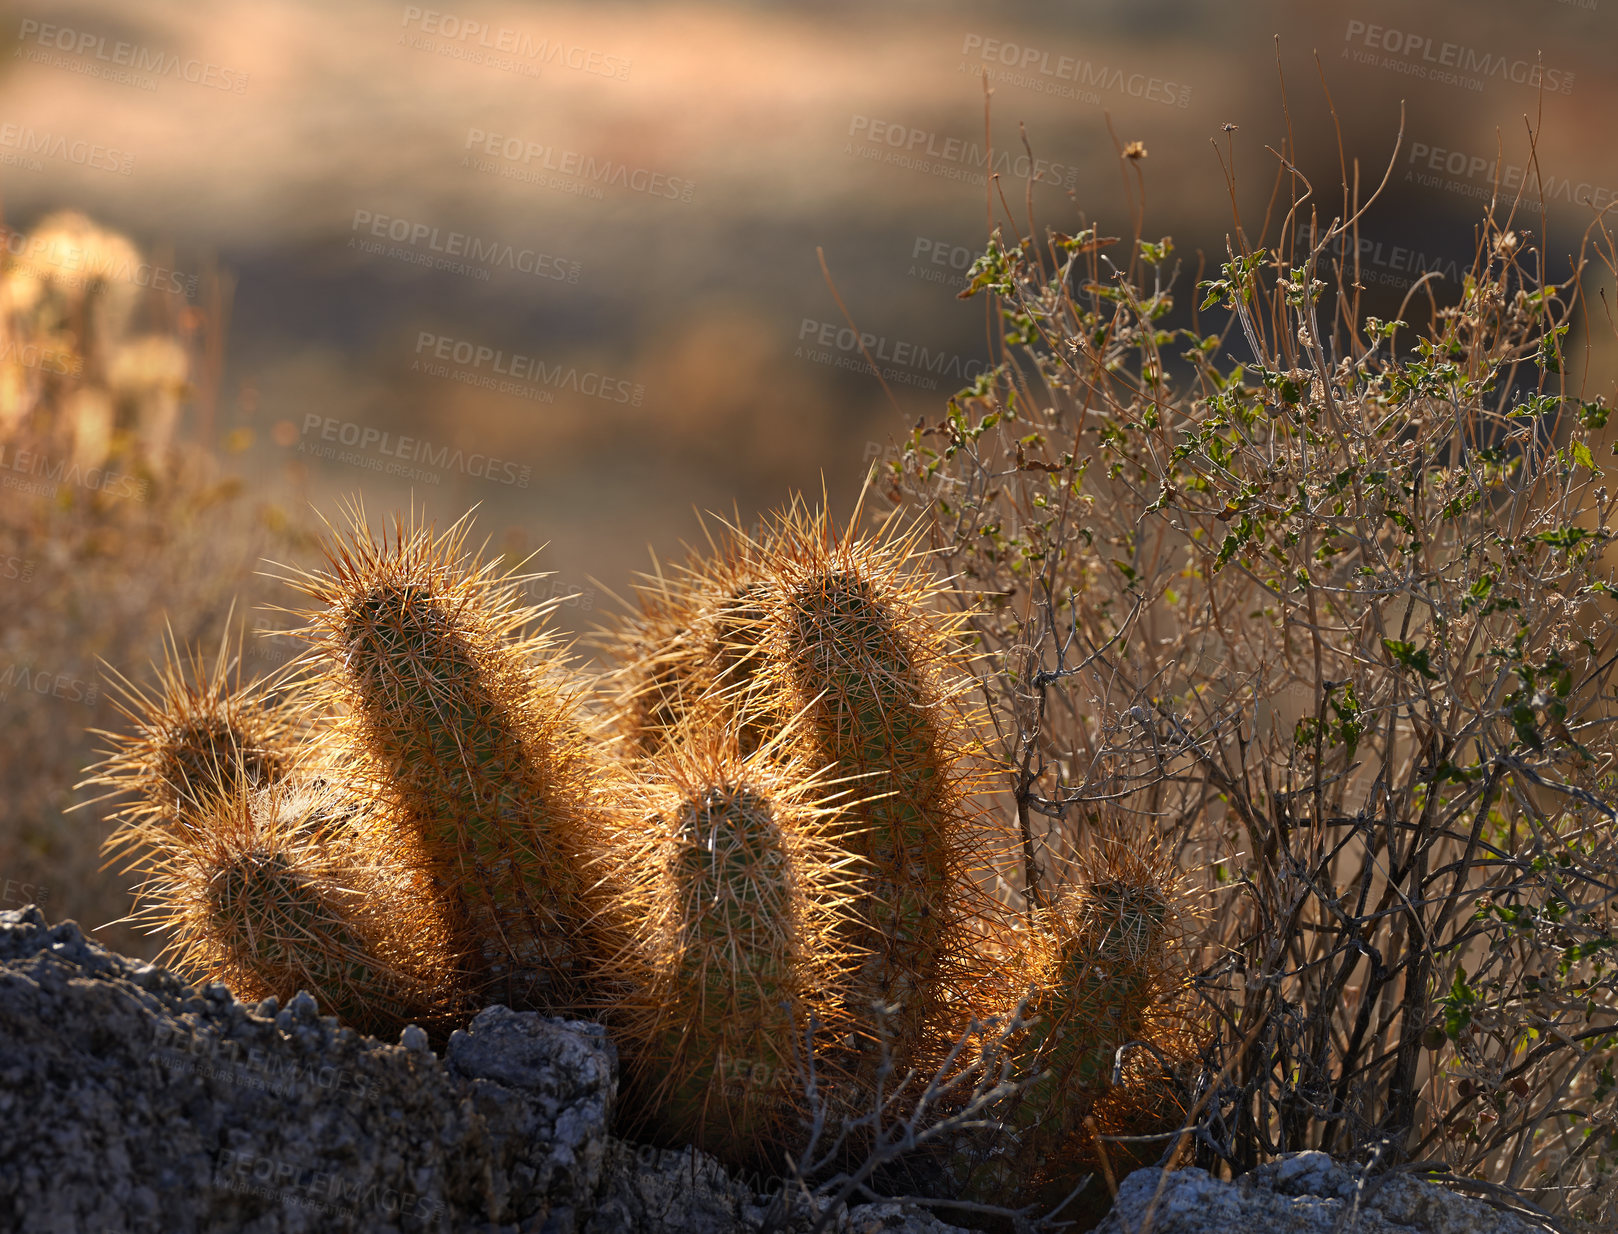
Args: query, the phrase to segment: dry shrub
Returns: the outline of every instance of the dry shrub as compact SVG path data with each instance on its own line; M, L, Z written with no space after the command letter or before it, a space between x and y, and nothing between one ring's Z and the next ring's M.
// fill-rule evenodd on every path
M1189 988L1201 1010L1200 1074L1182 1081L1188 1118L1156 1143L1233 1175L1281 1152L1315 1148L1377 1164L1423 1163L1444 1176L1514 1189L1569 1222L1611 1223L1618 1147L1618 980L1612 900L1618 889L1611 670L1618 651L1605 549L1612 506L1594 448L1608 405L1579 389L1570 339L1589 263L1618 271L1613 239L1598 219L1565 281L1552 281L1513 204L1496 202L1478 228L1471 273L1441 302L1424 279L1393 322L1362 315L1355 258L1362 208L1355 165L1327 222L1319 198L1283 150L1272 213L1257 237L1236 224L1220 277L1200 282L1188 327L1170 328L1178 273L1170 242L1106 237L1100 228L1020 237L1008 207L964 293L991 296L1001 363L896 451L883 482L891 500L927 512L938 557L985 653L981 675L1028 854L1025 894L1046 904L1092 844L1096 818L1123 815L1142 838L1165 844L1203 891L1203 927ZM1118 150L1128 184L1144 195L1139 144Z
M272 506L250 502L212 454L182 435L184 406L209 379L209 357L218 354L223 315L198 313L123 236L102 230L81 215L62 212L9 243L0 271L0 771L0 908L38 900L54 919L73 917L93 927L121 918L130 911L129 877L99 868L111 804L67 813L75 802L91 796L72 787L95 757L97 739L86 730L118 723L102 678L102 659L141 679L143 666L160 657L166 625L180 645L219 643L234 605L257 598L255 570L261 555L288 552L287 516ZM130 954L150 956L155 941L121 925L102 933L104 942ZM244 677L273 669L278 654L263 644L249 644L256 657Z

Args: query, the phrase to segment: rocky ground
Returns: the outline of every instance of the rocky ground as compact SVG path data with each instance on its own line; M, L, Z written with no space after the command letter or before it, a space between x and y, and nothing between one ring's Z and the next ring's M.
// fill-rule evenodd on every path
M701 1154L634 1147L609 1135L617 1082L615 1048L600 1026L488 1007L437 1056L419 1028L407 1028L397 1045L359 1036L321 1014L309 995L248 1006L217 984L199 991L171 972L105 951L69 921L52 927L33 907L0 913L0 1228L32 1234L259 1234L475 1232L482 1234L753 1234L765 1223L766 1201ZM1232 1230L1294 1234L1527 1234L1533 1228L1513 1216L1404 1174L1368 1179L1320 1154L1298 1154L1229 1184L1190 1169L1167 1176L1143 1170L1126 1179L1102 1234L1141 1234L1151 1206L1151 1234L1200 1234ZM950 1234L952 1227L913 1205L863 1205L842 1216L838 1228L863 1234Z

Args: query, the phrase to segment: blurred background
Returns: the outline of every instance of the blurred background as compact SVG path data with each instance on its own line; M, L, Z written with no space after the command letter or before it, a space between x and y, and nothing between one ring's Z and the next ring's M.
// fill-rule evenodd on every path
M561 598L560 627L584 634L653 560L677 559L708 509L749 519L805 489L848 511L870 460L979 372L989 356L984 301L956 299L994 213L1033 227L1129 236L1144 183L1144 236L1171 236L1183 261L1180 317L1203 259L1215 275L1236 210L1252 235L1261 229L1288 131L1327 219L1341 206L1340 165L1369 192L1392 163L1386 191L1361 226L1368 310L1392 317L1412 282L1436 269L1440 300L1470 264L1476 224L1499 178L1505 209L1527 181L1518 226L1566 255L1618 191L1611 5L1535 0L1314 5L1206 0L1069 0L1063 3L417 3L137 0L23 4L0 17L0 208L5 238L0 401L0 908L33 900L93 927L127 912L127 877L98 867L104 823L77 782L97 743L84 730L120 724L99 659L143 680L165 634L216 646L228 623L290 625L257 607L287 597L256 573L263 559L306 560L318 518L356 495L374 516L417 506L444 522L479 504L478 529L515 560L538 548L533 599ZM290 640L250 642L249 674L285 659ZM1591 393L1610 385L1614 356L1598 352L1586 377ZM847 310L884 374L886 392L862 359ZM153 944L119 926L110 942L149 955Z

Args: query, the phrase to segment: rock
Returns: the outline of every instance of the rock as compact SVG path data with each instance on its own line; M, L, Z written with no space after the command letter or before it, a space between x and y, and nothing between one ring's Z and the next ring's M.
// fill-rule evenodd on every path
M1170 1172L1156 1203L1151 1234L1227 1234L1228 1230L1268 1234L1537 1234L1538 1228L1514 1215L1406 1173L1394 1172L1366 1176L1359 1167L1339 1162L1321 1151L1289 1154L1231 1182L1215 1180L1205 1171L1193 1168ZM1134 1172L1122 1182L1113 1211L1097 1229L1096 1234L1136 1234L1141 1228L1162 1174L1153 1168Z
M613 1139L608 1150L607 1176L600 1201L587 1228L587 1234L738 1234L759 1229L766 1209L749 1187L730 1178L718 1161L693 1149L677 1151L632 1145Z
M630 1145L615 1140L611 1142L603 1196L585 1234L754 1234L763 1228L770 1200L730 1177L716 1159L689 1148L677 1151ZM917 1206L875 1202L854 1207L835 1228L845 1234L968 1234L958 1227L944 1223ZM800 1216L780 1227L783 1234L809 1230L814 1221Z
M607 1134L616 1090L616 1053L603 1028L490 1006L449 1039L441 1059L420 1027L407 1026L396 1045L361 1036L323 1015L308 992L246 1006L215 982L197 990L169 970L120 957L90 942L71 921L51 928L36 908L0 912L0 1230L22 1234L311 1234L318 1232L530 1234L756 1234L769 1203L702 1153L633 1147ZM862 1234L958 1234L920 1208L869 1203L853 1209L837 1228ZM808 1229L801 1218L781 1234Z
M617 1054L601 1026L490 1007L450 1037L441 1058L415 1025L390 1045L340 1027L307 993L245 1006L216 982L197 990L174 973L107 952L68 921L51 928L33 907L0 913L0 1229L28 1234L234 1234L477 1232L495 1234L757 1234L770 1201L700 1152L636 1147L610 1137ZM1154 1213L1152 1234L1338 1234L1412 1234L1537 1234L1519 1217L1399 1171L1370 1175L1321 1153L1297 1153L1225 1183L1193 1168L1169 1173ZM835 1226L847 1234L964 1234L920 1207L874 1202L852 1208ZM1099 1234L1137 1234L1161 1175L1151 1168L1130 1174ZM780 1232L802 1234L812 1223L800 1211Z
M50 928L36 908L0 913L0 1229L23 1232L94 1231L106 1234L248 1231L252 1234L299 1234L316 1231L460 1231L565 1233L583 1228L602 1181L615 1082L615 1051L601 1027L489 1007L452 1038L441 1061L419 1031L393 1046L341 1030L304 992L286 1003L245 1006L216 985L199 993L170 971L124 959L88 942L72 922Z

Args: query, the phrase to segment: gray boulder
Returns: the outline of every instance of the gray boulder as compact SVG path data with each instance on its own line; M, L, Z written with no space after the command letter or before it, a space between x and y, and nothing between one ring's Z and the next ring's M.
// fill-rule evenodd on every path
M1400 1171L1368 1176L1359 1169L1317 1151L1284 1156L1231 1182L1216 1180L1201 1169L1183 1169L1164 1176L1156 1169L1137 1170L1122 1182L1113 1211L1097 1229L1096 1234L1139 1234L1152 1207L1151 1234L1228 1234L1231 1230L1257 1234L1542 1234L1542 1229L1512 1214Z
M308 994L249 1008L216 984L199 993L171 972L117 956L89 942L72 922L50 928L36 908L0 913L0 1229L41 1234L183 1234L218 1231L283 1234L323 1231L571 1231L581 1228L601 1185L615 1084L615 1049L602 1028L491 1007L453 1036L441 1061L413 1025L395 1046L360 1037L319 1013Z
M393 1045L359 1036L319 1013L309 994L247 1007L217 984L200 992L171 972L113 954L87 940L71 921L51 928L33 907L0 914L0 1229L28 1234L258 1234L474 1232L484 1234L757 1234L770 1202L702 1153L631 1146L608 1135L616 1088L616 1052L602 1027L490 1007L450 1038L441 1059L414 1025ZM1155 1205L1152 1234L1530 1234L1535 1228L1517 1217L1406 1174L1365 1175L1320 1153L1301 1153L1223 1183L1194 1168L1169 1174ZM840 1216L835 1229L853 1234L963 1234L919 1207L863 1204ZM1129 1176L1099 1234L1138 1234L1162 1175L1146 1169ZM801 1212L781 1229L787 1234L812 1224Z

